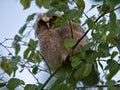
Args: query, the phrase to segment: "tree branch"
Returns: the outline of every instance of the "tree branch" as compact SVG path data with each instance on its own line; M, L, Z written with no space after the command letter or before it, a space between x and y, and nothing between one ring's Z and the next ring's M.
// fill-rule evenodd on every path
M37 82L39 85L40 83L38 79L38 78L35 77L35 76L27 66L25 66L26 68L29 72L34 78Z
M60 67L52 74L50 76L40 89L40 90L44 90L45 87L48 83L55 75L62 67L63 66Z

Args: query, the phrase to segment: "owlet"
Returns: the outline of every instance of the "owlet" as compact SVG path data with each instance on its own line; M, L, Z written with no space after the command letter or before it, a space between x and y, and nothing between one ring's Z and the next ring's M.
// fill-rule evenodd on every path
M52 70L53 70L61 66L64 62L66 59L69 53L67 49L64 47L64 43L66 39L71 39L73 34L73 40L74 38L76 42L83 36L84 32L84 31L79 24L74 22L70 21L72 27L72 31L71 33L71 28L69 22L66 26L54 28L55 21L61 16L60 13L54 13L56 14L52 16L54 17L49 18L46 13L43 14L38 16L35 24L35 32L38 38L40 47L40 51L50 68ZM74 54L80 51L80 45L82 46L86 44L89 41L86 35L80 42L74 50L73 52Z

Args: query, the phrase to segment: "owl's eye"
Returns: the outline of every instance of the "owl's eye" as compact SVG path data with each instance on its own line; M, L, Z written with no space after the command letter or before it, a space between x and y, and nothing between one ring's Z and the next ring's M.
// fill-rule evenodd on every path
M48 22L46 22L42 20L40 20L39 23L41 25L43 25L47 23Z
M39 23L40 28L43 30L47 30L51 27L49 27L49 22L46 22L42 20L40 20Z
M49 27L52 28L53 27L55 22L58 17L56 16L52 16L52 18L50 18L49 23Z

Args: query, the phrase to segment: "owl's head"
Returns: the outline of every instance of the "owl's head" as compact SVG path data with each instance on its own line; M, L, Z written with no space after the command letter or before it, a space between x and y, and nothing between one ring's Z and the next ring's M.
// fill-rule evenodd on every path
M34 26L36 35L40 34L38 33L44 30L48 30L52 28L56 19L61 16L61 13L58 11L56 11L54 15L50 18L47 16L47 13L43 13L42 15L38 15L38 17L37 18Z

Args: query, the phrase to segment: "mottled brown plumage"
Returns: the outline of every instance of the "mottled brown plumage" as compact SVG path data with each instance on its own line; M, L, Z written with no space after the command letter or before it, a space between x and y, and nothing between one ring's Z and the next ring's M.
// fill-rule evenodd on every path
M65 39L70 38L73 33L73 38L76 40L76 43L80 37L82 37L84 33L84 31L79 24L75 23L71 21L72 30L73 32L71 35L71 31L70 24L66 25L68 26L53 28L54 24L53 26L55 20L57 19L57 15L56 13L54 18L54 15L50 20L45 13L43 14L38 16L38 17L35 24L35 31L39 41L40 49L41 54L42 54L50 68L51 69L53 70L61 66L62 64L66 59L66 58L68 55L69 54L67 50L64 46L63 44L64 44ZM88 39L86 35L81 42L79 44L74 50L73 52L74 54L80 51L79 46L82 45L82 46L86 44L87 42L88 44Z

